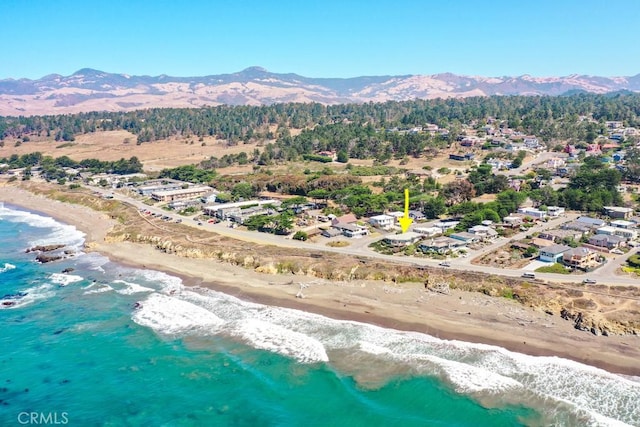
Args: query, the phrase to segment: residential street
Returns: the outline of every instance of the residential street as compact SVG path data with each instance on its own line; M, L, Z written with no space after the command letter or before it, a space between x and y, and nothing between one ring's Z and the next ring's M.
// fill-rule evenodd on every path
M404 264L437 267L441 260L380 254L368 248L371 239L352 239L349 246L343 247L332 247L320 244L295 240L282 236L230 228L225 221L215 224L204 222L199 225L193 218L181 216L174 212L168 212L159 208L149 206L142 202L118 193L95 187L89 187L93 190L102 194L112 194L115 199L133 206L137 209L144 209L157 214L169 216L173 220L180 218L183 224L191 227L195 230L205 230L229 237L258 244L321 251L386 260ZM440 267L453 270L457 269L511 277L519 277L523 274L521 270L513 270L472 264L471 260L497 249L512 240L518 240L534 232L539 232L555 227L564 222L577 218L580 214L572 213L549 221L517 234L509 238L499 238L493 243L478 251L475 251L465 258L453 258L449 260L451 267ZM600 284L640 286L640 282L637 278L614 275L614 271L627 259L629 255L636 252L640 248L634 248L629 254L617 257L602 267L593 272L580 275L561 275L549 273L536 273L536 279L554 282L564 282L581 283L586 278L595 279Z

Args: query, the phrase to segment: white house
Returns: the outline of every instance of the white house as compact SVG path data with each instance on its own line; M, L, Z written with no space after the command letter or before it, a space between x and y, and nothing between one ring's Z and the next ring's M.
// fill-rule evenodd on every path
M518 209L518 213L537 219L542 219L548 214L544 211L542 211L538 209L526 207L523 207Z
M423 235L415 232L405 232L407 233L395 234L391 234L384 237L383 241L387 244L391 246L398 247L407 246L416 242L420 240L424 237Z
M386 230L393 228L395 221L395 217L389 215L381 214L383 215L378 215L370 217L369 222L373 227L375 227Z
M547 211L548 215L552 217L558 217L565 214L565 208L556 206L548 206Z

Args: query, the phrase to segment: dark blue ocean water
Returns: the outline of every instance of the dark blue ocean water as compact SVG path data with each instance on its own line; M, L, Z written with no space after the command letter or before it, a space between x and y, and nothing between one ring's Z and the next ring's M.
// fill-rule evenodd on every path
M73 228L34 214L4 206L0 212L0 425L26 425L33 413L43 423L88 426L429 426L595 425L608 425L618 420L630 425L640 425L640 384L600 370L558 358L538 358L513 353L497 347L444 341L422 334L396 331L354 322L338 321L307 313L245 302L211 290L184 287L179 279L163 273L120 266L97 254L82 254L83 235ZM77 255L54 263L39 264L24 250L36 244L63 243ZM62 274L64 268L74 268L73 272Z

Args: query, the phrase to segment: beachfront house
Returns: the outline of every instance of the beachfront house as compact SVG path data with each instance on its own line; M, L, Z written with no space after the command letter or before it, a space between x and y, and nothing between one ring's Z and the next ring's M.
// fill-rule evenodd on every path
M459 250L467 247L463 241L447 237L442 236L434 239L430 239L422 241L419 245L419 249L423 252L436 252L442 254L451 251Z
M423 235L415 232L405 232L407 233L396 234L392 234L388 235L383 238L383 242L389 246L396 247L401 247L408 246L417 242L423 238Z

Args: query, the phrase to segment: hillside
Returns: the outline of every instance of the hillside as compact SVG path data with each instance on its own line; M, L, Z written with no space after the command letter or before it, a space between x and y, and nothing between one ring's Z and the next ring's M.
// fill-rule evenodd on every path
M291 73L285 74L272 73L260 67L252 67L236 73L200 77L136 76L109 73L91 69L82 69L69 76L54 74L36 80L22 79L0 79L0 115L9 116L26 115L61 114L94 111L126 111L156 107L198 107L208 105L265 105L290 102L316 102L324 104L357 103L459 97L501 95L559 95L578 92L605 93L619 91L640 91L640 74L630 77L603 77L579 75L560 77L534 77L527 75L515 77L494 77L464 76L447 73L432 75L378 76L344 78L310 78Z

